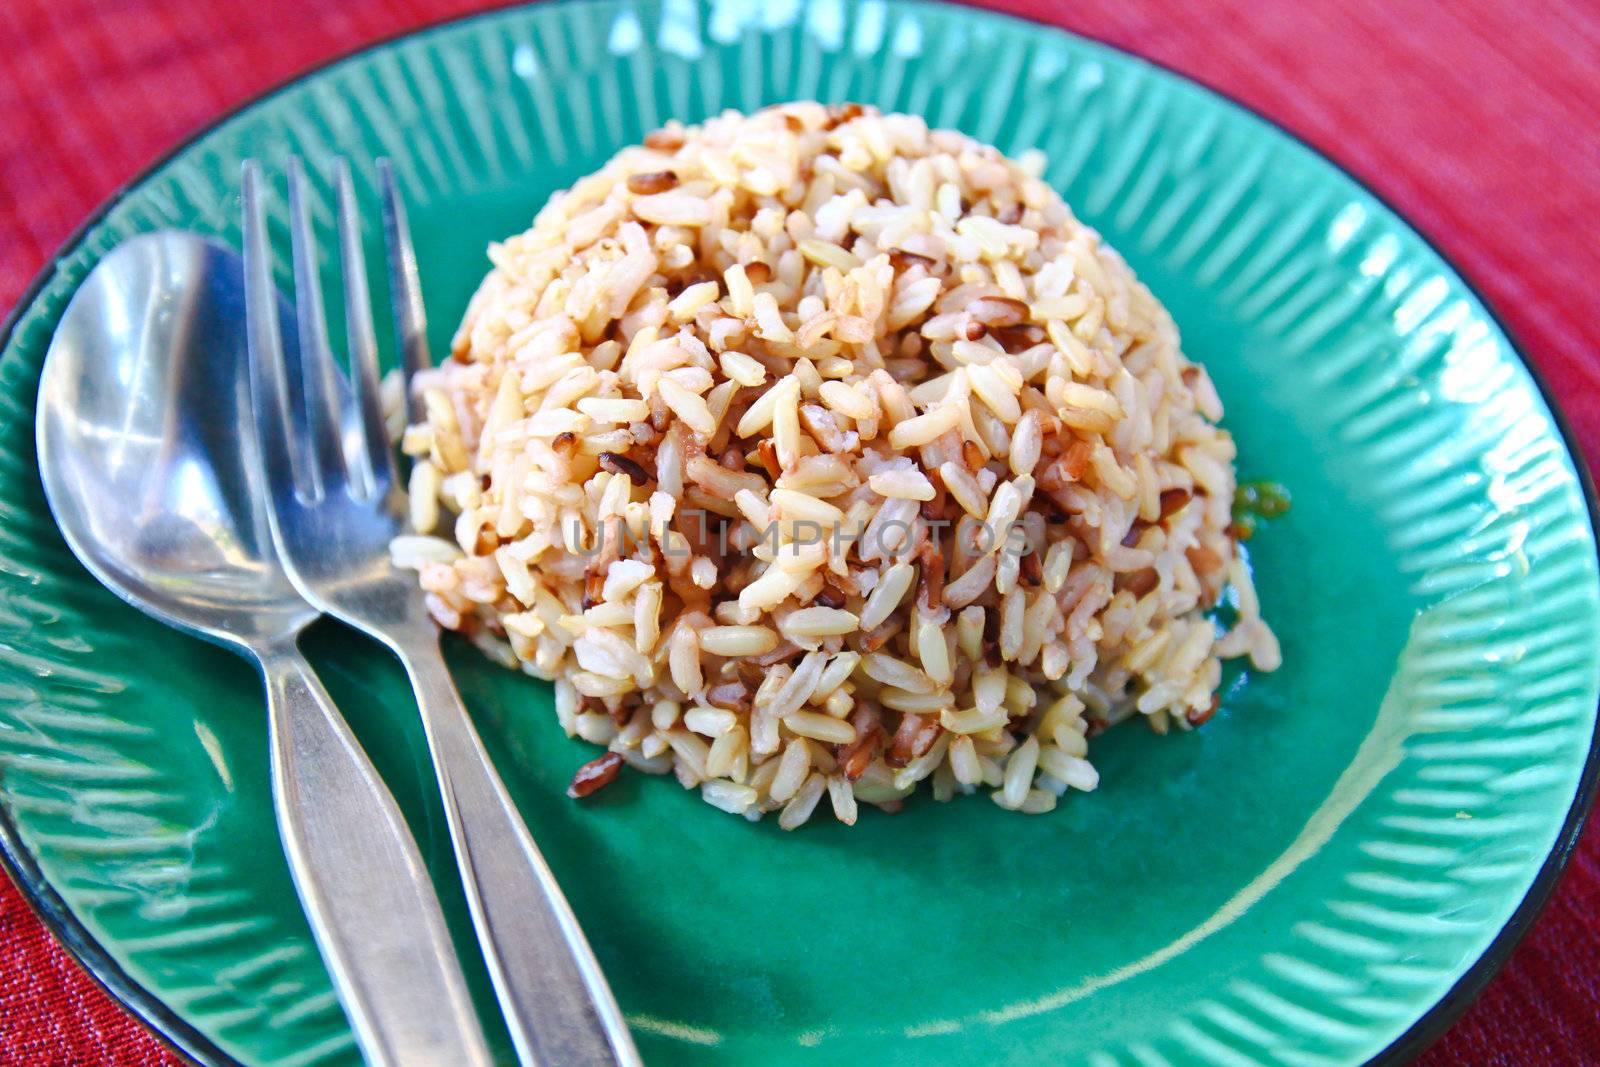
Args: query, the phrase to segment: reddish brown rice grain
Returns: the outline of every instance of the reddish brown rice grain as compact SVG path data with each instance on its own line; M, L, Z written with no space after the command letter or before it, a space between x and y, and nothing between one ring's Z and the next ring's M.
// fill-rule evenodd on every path
M634 193L644 195L659 193L672 189L678 185L678 176L671 169L632 175L627 180L627 188Z
M636 485L643 486L651 481L651 475L639 464L625 455L613 452L601 452L598 457L600 467L615 474L625 475Z
M1164 519L1170 516L1187 505L1191 499L1191 494L1187 489L1175 488L1162 491L1159 495L1159 505L1160 517Z
M575 774L567 791L568 796L575 799L589 796L614 781L623 762L622 756L614 752L609 752L583 765Z

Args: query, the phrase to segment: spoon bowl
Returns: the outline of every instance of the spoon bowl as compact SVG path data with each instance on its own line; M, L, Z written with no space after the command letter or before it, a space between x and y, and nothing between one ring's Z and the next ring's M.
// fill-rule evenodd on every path
M250 399L244 352L243 269L239 255L219 241L167 230L134 238L109 253L74 296L52 340L40 384L37 425L39 466L49 504L72 551L101 582L132 604L167 623L222 643L253 649L277 634L298 631L317 614L291 586L272 548L250 425ZM279 316L290 314L280 297Z

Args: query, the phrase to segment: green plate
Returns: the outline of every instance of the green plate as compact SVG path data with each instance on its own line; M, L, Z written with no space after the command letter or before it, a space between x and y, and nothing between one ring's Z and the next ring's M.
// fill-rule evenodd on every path
M100 978L189 1054L206 1063L352 1064L357 1054L292 892L269 805L262 693L246 662L151 622L98 586L68 553L47 512L35 469L31 412L44 348L66 301L100 255L131 234L174 225L237 239L239 160L250 152L276 173L298 152L325 178L335 153L361 160L361 193L375 209L370 158L393 157L412 210L438 351L486 266L485 242L524 228L546 197L663 121L794 98L864 101L962 129L1011 152L1043 147L1051 180L1166 302L1224 396L1244 478L1286 482L1295 507L1249 542L1265 612L1281 637L1285 667L1269 677L1232 676L1216 721L1182 737L1119 729L1096 742L1103 787L1047 817L1021 818L980 800L867 813L853 830L825 821L794 834L718 814L671 781L630 776L581 806L562 787L591 750L558 730L547 686L488 665L464 644L450 649L468 704L589 935L649 1061L655 1064L1352 1063L1416 1051L1486 981L1552 888L1594 787L1600 587L1586 485L1552 411L1501 327L1448 264L1373 195L1292 138L1203 88L1111 49L1036 25L953 7L891 1L570 3L489 14L377 47L292 84L213 128L129 188L73 240L10 324L0 371L0 820L11 864L35 901ZM411 699L396 663L374 646L328 625L310 638L309 651L414 822L463 945L469 936Z

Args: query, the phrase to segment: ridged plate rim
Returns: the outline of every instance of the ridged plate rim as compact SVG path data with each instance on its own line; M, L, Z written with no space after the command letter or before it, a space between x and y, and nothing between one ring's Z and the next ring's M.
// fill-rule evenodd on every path
M241 1067L240 1063L129 974L79 919L47 879L19 833L9 810L0 802L0 862L42 922L102 989L136 1016L181 1057L212 1067ZM1274 130L1338 173L1384 209L1434 255L1476 301L1503 336L1538 391L1575 472L1592 529L1600 534L1600 497L1579 442L1546 379L1497 309L1460 266L1384 194L1313 144L1248 103L1199 78L1115 44L1030 16L941 0L919 0L937 7L966 8L984 16L1031 25L1083 41L1193 86ZM1480 956L1466 968L1452 987L1368 1063L1395 1064L1408 1062L1441 1035L1502 968L1548 902L1568 864L1600 791L1600 711L1597 707L1594 730L1571 803L1554 842L1524 896ZM207 122L121 184L79 224L32 279L0 326L0 353L8 349L15 330L53 278L59 266L77 252L86 238L129 194L226 124L329 70L400 44L500 15L515 7L576 5L582 0L545 0L540 4L504 4L397 32L329 58L278 82Z

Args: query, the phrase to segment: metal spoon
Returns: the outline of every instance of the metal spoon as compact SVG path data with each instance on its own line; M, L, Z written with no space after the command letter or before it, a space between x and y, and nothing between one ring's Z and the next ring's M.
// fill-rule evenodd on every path
M371 1064L452 1067L491 1062L428 875L394 800L296 647L298 634L318 614L291 587L273 551L254 448L245 346L242 260L229 247L195 235L165 231L129 240L100 261L73 298L53 338L40 383L37 411L38 462L49 504L71 549L94 576L128 602L164 622L257 659L266 680L274 798L281 835L303 906L364 1054Z

